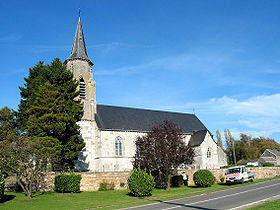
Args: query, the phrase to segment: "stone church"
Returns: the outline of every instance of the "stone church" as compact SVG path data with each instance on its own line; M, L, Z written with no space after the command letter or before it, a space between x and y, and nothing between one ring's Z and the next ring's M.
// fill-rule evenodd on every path
M85 144L85 148L80 152L79 159L76 165L76 170L81 171L107 172L110 171L128 171L132 169L132 165L131 161L135 153L135 141L137 136L143 135L150 130L151 126L157 123L161 123L165 120L171 121L178 125L183 131L186 144L190 142L191 146L195 148L195 160L194 164L188 167L193 168L208 169L219 168L226 165L226 155L214 140L212 135L198 118L193 114L160 111L113 106L101 105L97 104L96 99L96 82L93 80L92 61L88 58L80 17L78 23L70 56L66 59L65 64L79 82L80 98L84 105L84 114L79 124Z

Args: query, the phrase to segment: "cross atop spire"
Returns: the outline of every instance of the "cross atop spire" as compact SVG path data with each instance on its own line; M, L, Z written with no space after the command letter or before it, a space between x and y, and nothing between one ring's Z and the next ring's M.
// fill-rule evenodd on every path
M86 47L83 33L80 16L80 7L79 9L79 18L77 27L75 35L74 40L72 47L72 50L70 56L67 58L65 62L67 63L68 61L78 59L88 61L90 65L94 65L93 64L88 57Z

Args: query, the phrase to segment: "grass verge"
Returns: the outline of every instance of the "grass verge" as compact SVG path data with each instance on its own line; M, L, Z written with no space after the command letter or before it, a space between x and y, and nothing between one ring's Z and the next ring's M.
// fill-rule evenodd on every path
M280 199L278 200L270 201L260 205L256 206L252 208L247 209L250 210L276 210L280 208Z
M115 209L146 204L150 203L170 200L218 191L247 185L252 184L251 182L243 184L231 185L230 186L223 184L216 184L211 187L207 188L199 188L195 186L183 187L175 188L171 188L170 191L155 189L152 196L150 197L139 198L128 196L128 190L104 191L96 191L76 193L62 193L48 192L42 193L40 192L36 194L33 199L29 200L26 197L23 193L5 192L4 200L0 204L0 209L26 209L30 210L45 209L65 209L69 210L84 209L93 209L97 208L108 209ZM256 180L255 179L255 183L266 181L278 178L280 177L276 177L272 178Z

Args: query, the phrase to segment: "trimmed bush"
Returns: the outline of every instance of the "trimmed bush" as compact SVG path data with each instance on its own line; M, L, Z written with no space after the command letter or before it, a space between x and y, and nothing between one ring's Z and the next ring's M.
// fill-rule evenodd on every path
M151 196L155 185L154 181L154 177L146 172L146 169L143 170L139 168L135 168L131 173L129 178L128 179L127 183L129 187L130 193L134 196L138 197Z
M263 167L273 167L275 165L273 163L265 162L267 163L263 163Z
M1 171L0 172L0 199L1 201L4 195L5 183L4 177L4 173L3 175Z
M193 180L195 184L196 185L200 187L209 187L214 184L214 175L208 170L199 170L195 172L193 176Z
M80 187L81 175L75 174L74 172L68 171L70 172L63 172L59 175L55 177L55 183L54 181L55 188L53 189L57 192L64 193L72 192L70 193L76 193L80 192Z
M184 185L183 176L179 175L174 175L171 180L171 186L174 187L179 187L183 185Z

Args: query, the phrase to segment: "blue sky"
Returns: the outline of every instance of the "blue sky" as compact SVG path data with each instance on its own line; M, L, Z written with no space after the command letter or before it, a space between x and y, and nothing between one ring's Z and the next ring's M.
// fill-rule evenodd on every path
M46 0L42 1L24 0L0 0L0 56L1 60L0 75L0 107L8 106L16 110L20 100L20 92L17 86L22 86L30 68L41 60L48 64L56 57L64 61L70 54L78 19L78 8L81 7L81 18L89 57L94 64L93 77L97 84L97 103L102 104L181 112L190 113L194 112L213 134L218 130L230 129L237 139L241 133L257 136L273 137L280 143L280 1L276 0L123 0Z

